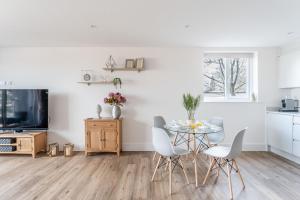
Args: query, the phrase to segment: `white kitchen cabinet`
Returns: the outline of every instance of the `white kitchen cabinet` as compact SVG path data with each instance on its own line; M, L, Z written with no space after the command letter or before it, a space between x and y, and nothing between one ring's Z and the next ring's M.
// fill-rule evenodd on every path
M268 144L270 146L288 153L292 153L293 149L293 139L292 141L293 135L293 117L292 115L288 115L277 113L268 113L267 118L267 124Z
M293 155L300 157L300 117L298 116L294 116L293 123Z
M279 88L289 88L300 87L300 81L299 77L300 73L300 51L295 51L280 56L279 73Z

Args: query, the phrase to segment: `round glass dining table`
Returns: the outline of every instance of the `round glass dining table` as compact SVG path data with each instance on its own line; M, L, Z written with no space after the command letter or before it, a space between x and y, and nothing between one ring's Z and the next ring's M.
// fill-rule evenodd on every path
M195 183L197 188L198 186L198 176L197 169L198 165L197 160L197 155L202 151L210 147L210 144L208 135L210 134L217 133L223 131L223 128L209 123L206 121L196 121L192 122L189 120L173 120L165 125L164 128L168 130L170 133L175 135L173 143L174 146L181 146L186 145L186 148L192 153L193 157L194 166L195 174Z

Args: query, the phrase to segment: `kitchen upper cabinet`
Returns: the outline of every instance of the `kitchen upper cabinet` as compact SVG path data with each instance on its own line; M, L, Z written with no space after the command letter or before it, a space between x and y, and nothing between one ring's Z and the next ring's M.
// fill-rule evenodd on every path
M293 140L292 142L293 134L293 116L289 115L273 113L268 113L267 116L267 125L268 141L268 145L271 145L270 146L286 152L288 153L292 153L293 151Z
M279 88L289 88L300 87L300 77L299 79L300 73L300 51L297 51L289 53L280 56L279 73Z

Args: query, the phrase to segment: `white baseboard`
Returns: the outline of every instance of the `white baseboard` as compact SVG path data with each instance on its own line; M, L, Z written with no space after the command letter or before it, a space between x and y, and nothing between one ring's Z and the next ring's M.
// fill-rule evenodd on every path
M289 160L290 160L298 164L300 164L300 157L297 157L291 154L280 150L270 146L268 146L269 150L270 151Z
M153 147L151 143L126 143L128 144L123 144L122 149L124 151L153 151ZM266 145L264 144L244 144L243 147L243 151L267 151ZM230 146L230 144L221 144L225 146Z
M152 143L128 143L124 144L124 142L122 146L122 151L153 151L153 148Z
M254 144L248 143L250 144L243 144L243 151L267 151L267 148L265 144ZM229 146L232 144L220 144L225 146Z

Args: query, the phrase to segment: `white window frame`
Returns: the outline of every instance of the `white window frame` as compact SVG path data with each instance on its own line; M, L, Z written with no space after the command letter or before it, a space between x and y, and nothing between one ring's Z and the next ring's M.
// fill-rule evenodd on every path
M228 57L232 56L236 57L238 55L242 57L244 55L248 57L249 57L249 66L247 70L247 75L248 73L247 80L248 84L247 85L248 96L243 98L244 97L233 97L228 94L229 92L230 87L225 86L224 97L211 97L205 96L205 93L203 93L203 101L206 102L253 102L254 100L252 97L253 93L256 97L254 90L254 72L256 68L256 53L254 52L204 52L203 59L204 60L208 55L212 57ZM228 85L228 79L227 74L229 70L228 66L225 70L226 85ZM202 68L202 73L204 73L204 64L202 60L203 70Z

